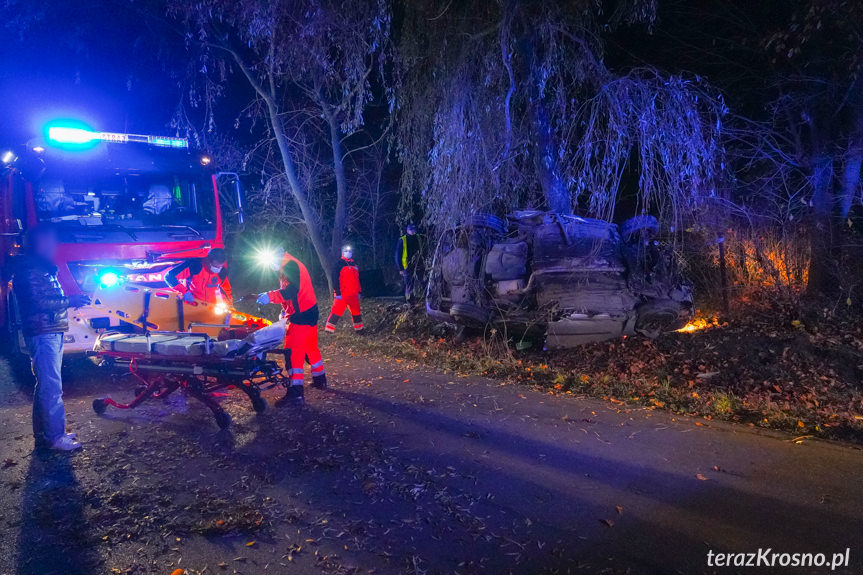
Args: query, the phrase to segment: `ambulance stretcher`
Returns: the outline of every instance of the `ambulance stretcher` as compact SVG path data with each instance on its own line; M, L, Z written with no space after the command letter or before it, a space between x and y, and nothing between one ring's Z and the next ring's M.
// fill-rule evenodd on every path
M280 356L285 358L289 351L282 348L285 328L283 321L252 332L243 339L216 340L206 333L156 331L137 334L107 332L100 335L91 354L104 367L125 367L137 384L134 397L129 403L120 403L109 397L98 398L93 401L93 410L100 415L110 406L122 409L132 409L151 398L162 399L180 388L212 410L219 428L225 429L231 425L231 418L214 397L213 392L233 386L247 394L256 413L263 412L268 406L260 391L280 385L286 387L290 384L277 360Z
M255 411L261 413L268 406L260 391L279 385L287 387L290 383L276 360L282 356L288 365L290 351L283 348L285 325L283 321L275 323L226 308L215 311L213 305L202 301L184 302L173 293L163 294L165 290L133 285L125 287L126 294L121 304L110 302L111 312L136 329L137 333L107 331L98 335L92 351L87 354L102 367L124 367L136 383L135 396L129 403L120 403L110 397L98 398L93 401L93 410L102 415L109 405L121 409L132 409L151 398L163 399L180 388L211 409L220 428L230 427L231 418L214 397L214 392L234 385L249 397ZM182 312L184 308L196 311L196 321L187 322L192 314ZM180 328L177 332L159 328L172 324ZM181 311L171 313L172 307Z

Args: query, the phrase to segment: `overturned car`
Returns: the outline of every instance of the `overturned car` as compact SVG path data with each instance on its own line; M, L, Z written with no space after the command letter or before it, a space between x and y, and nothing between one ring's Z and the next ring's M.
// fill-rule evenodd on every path
M636 333L651 337L682 327L693 315L691 288L682 280L673 255L656 240L659 230L658 222L653 216L639 216L626 221L621 227L607 221L535 211L522 211L508 216L505 221L493 216L475 216L469 222L442 235L435 250L427 288L426 309L433 318L469 328L495 327L516 338L533 339L545 335L547 349L560 349Z

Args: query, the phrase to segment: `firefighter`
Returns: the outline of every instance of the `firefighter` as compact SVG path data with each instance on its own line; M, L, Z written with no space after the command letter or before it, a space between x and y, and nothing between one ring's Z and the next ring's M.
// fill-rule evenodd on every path
M317 328L319 313L314 288L307 268L298 260L287 252L284 253L279 269L280 289L258 294L257 303L263 305L270 303L282 304L283 315L288 321L285 342L285 347L290 350L290 362L291 384L280 403L304 404L304 363L307 358L311 366L312 385L319 389L327 389L327 382L322 357L319 349Z
M353 250L351 246L344 246L341 253L341 257L335 268L332 276L334 284L334 300L331 311L325 326L325 332L334 333L336 325L347 307L351 313L354 330L358 332L363 329L363 323L360 305L361 288L358 267L352 258Z
M421 253L421 244L415 224L409 223L406 228L406 234L400 237L397 243L395 254L395 258L398 270L403 279L404 295L406 302L411 303L413 299L414 284L418 274L422 258Z
M210 250L206 257L189 259L168 271L165 277L167 285L180 293L184 301L191 303L197 300L212 304L223 303L229 307L233 306L231 290L226 262L226 255L224 249L216 248Z

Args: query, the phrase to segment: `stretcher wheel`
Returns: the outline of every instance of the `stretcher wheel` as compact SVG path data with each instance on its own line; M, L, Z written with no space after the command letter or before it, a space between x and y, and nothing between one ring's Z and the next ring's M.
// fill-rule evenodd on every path
M230 414L225 411L221 411L214 414L218 427L223 430L229 428L232 422Z
M259 395L256 397L252 397L251 401L253 408L256 413L261 413L266 410L268 405L266 400Z
M98 398L93 400L92 405L94 412L101 415L105 413L107 406L107 404L104 399Z

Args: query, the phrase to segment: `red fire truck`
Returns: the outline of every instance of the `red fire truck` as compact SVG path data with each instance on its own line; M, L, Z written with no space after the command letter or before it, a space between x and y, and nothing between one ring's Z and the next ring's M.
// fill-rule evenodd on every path
M70 311L70 330L65 337L65 351L74 353L92 349L97 334L108 329L135 330L136 319L130 310L139 308L143 291L165 300L171 317L157 318L150 314L149 325L164 329L185 329L183 305L165 292L164 273L183 259L204 256L210 248L223 247L223 213L232 212L242 224L242 194L239 179L235 173L215 172L208 157L191 151L185 139L145 135L99 132L75 122L60 122L47 126L43 136L30 141L25 147L0 154L0 264L6 276L0 284L0 322L14 347L23 350L16 305L8 281L10 259L20 247L22 235L28 228L45 221L56 228L60 242L57 261L60 281L67 294L84 293L91 296L92 305ZM211 308L195 321L219 321Z

